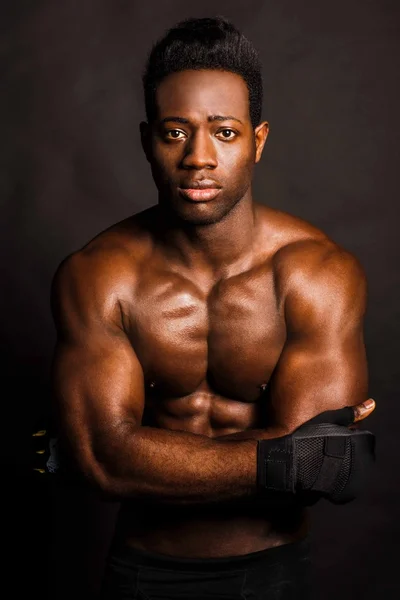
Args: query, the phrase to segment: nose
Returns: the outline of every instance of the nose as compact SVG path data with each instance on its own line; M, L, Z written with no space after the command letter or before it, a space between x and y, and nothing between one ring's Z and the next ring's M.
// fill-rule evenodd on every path
M195 169L199 170L207 168L212 169L216 168L218 164L216 154L216 150L208 132L204 131L198 130L189 139L185 148L185 154L182 160L182 167L188 169Z

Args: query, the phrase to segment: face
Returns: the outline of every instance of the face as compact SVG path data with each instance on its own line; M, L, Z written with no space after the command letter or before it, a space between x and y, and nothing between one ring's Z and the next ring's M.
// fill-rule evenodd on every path
M268 131L268 124L264 122L254 130L250 121L248 89L244 80L235 73L211 70L188 70L169 75L159 84L156 94L156 117L151 125L141 124L142 139L146 155L151 165L153 177L159 192L159 202L170 211L185 221L194 225L204 225L219 222L244 198L250 194L254 164L259 161Z

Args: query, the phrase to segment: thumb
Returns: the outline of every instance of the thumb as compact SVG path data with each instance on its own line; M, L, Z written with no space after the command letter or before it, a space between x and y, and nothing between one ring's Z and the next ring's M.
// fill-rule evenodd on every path
M347 406L340 409L327 411L323 412L306 422L310 424L329 423L337 425L348 426L364 419L370 415L375 408L375 401L371 398L355 406Z
M375 409L376 405L375 401L370 397L368 400L362 403L352 407L354 412L354 423L362 420L369 416Z

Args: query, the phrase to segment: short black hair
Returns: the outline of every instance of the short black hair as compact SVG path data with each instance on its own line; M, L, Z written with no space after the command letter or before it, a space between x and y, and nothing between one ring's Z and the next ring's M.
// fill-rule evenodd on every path
M146 116L150 123L155 117L155 94L158 85L166 76L174 72L192 69L213 69L233 72L239 74L246 82L249 92L249 108L250 116L253 127L257 126L261 120L263 89L260 60L257 52L252 43L231 23L224 18L219 16L214 18L191 18L181 22L169 30L153 47L149 55L143 78Z

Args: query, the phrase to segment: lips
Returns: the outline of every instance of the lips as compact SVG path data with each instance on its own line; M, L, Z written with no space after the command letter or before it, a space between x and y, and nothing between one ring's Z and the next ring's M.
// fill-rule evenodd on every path
M221 187L215 182L211 180L194 180L187 183L180 187L179 190L180 195L191 201L199 202L202 201L209 201L213 199L220 193Z

